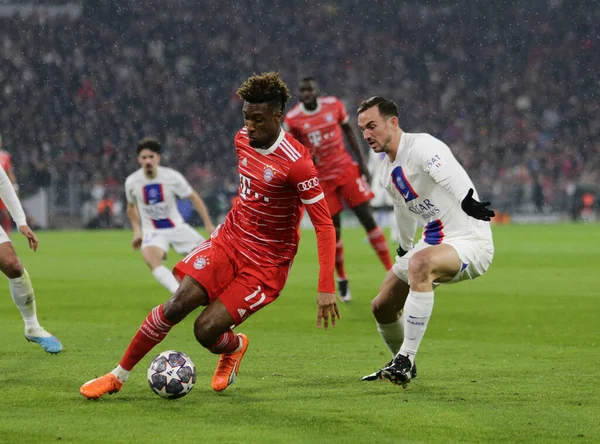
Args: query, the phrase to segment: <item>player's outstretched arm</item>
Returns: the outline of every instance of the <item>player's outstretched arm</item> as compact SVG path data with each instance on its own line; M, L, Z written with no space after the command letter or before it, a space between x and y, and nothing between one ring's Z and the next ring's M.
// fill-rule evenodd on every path
M334 328L336 324L336 318L341 319L337 305L335 295L334 270L335 262L335 229L328 209L324 199L320 199L319 201L306 205L307 211L312 223L315 228L317 239L318 255L320 268L317 301L318 308L317 319L317 329L323 324L325 331L329 326L329 320L331 317L331 324Z
M215 229L205 204L202 198L198 194L195 190L189 197L195 209L198 213L202 219L205 227L209 234L213 232Z
M126 213L129 220L131 224L133 233L132 245L133 249L137 250L141 247L142 239L142 234L140 226L140 219L138 211L136 205L130 202L127 205Z
M492 204L489 202L479 202L473 198L474 191L472 182L467 173L452 154L448 146L439 140L433 138L419 152L424 171L432 177L434 181L446 189L460 204L464 212L470 216L479 220L490 221L495 215L494 211L488 208Z
M335 319L341 319L336 303L334 274L335 264L335 250L336 242L333 222L317 177L317 171L307 152L303 160L295 163L293 168L291 168L288 177L289 182L298 192L301 201L305 206L308 214L315 229L317 240L319 267L319 277L317 301L318 306L317 321L317 327L320 327L323 319L325 330L329 325L329 319L331 315L332 325L335 326Z
M26 217L20 202L16 194L13 184L2 167L0 167L0 197L6 206L17 227L26 226Z
M29 246L33 251L37 251L38 244L38 240L34 232L27 226L26 217L20 202L16 194L15 188L12 181L9 178L4 169L0 167L0 198L3 200L20 232L28 239Z

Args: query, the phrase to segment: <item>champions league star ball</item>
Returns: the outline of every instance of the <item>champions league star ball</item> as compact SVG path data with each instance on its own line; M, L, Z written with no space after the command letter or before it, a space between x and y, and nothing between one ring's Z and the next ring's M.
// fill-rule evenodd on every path
M155 357L151 363L147 374L148 382L153 392L162 397L168 399L177 399L183 397L192 390L196 381L196 370L195 366L189 357L180 351L169 350L161 353Z

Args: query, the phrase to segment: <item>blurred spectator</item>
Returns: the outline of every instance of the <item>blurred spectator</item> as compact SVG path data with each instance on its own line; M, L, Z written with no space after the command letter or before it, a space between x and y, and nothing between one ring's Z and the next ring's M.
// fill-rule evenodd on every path
M501 209L567 210L573 206L573 188L600 184L600 84L597 69L600 64L600 8L596 3L555 0L524 2L425 2L374 2L368 6L357 0L318 2L275 0L256 0L252 2L201 2L189 0L85 1L83 15L77 19L62 16L52 19L39 16L0 18L0 129L11 152L23 190L46 184L51 170L63 188L69 174L75 174L85 194L92 190L88 185L97 175L105 180L103 186L120 187L127 173L137 168L133 146L142 135L155 135L165 143L165 162L188 173L202 196L214 195L212 211L222 211L232 185L237 184L232 138L243 122L235 89L250 73L278 69L292 88L301 76L316 75L323 91L341 97L352 111L362 99L379 93L393 98L400 105L402 127L411 132L430 132L450 144L483 195Z

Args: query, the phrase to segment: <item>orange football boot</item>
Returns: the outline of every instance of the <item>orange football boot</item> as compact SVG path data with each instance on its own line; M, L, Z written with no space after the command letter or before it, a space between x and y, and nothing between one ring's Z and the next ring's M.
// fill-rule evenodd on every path
M87 382L80 387L80 394L81 394L88 399L95 399L99 398L107 393L112 394L121 390L123 384L112 372L105 375Z
M223 391L234 382L236 376L237 376L242 359L249 345L249 341L246 335L242 334L238 334L238 336L242 342L242 346L239 351L227 354L221 354L220 358L211 383L212 389L216 391Z

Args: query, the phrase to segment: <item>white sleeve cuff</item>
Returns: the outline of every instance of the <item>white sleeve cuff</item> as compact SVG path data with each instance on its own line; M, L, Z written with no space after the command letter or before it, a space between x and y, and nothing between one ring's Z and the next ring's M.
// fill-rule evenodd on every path
M302 203L307 205L309 204L313 204L319 201L324 198L324 194L323 192L311 199L305 200L306 199L301 199Z

